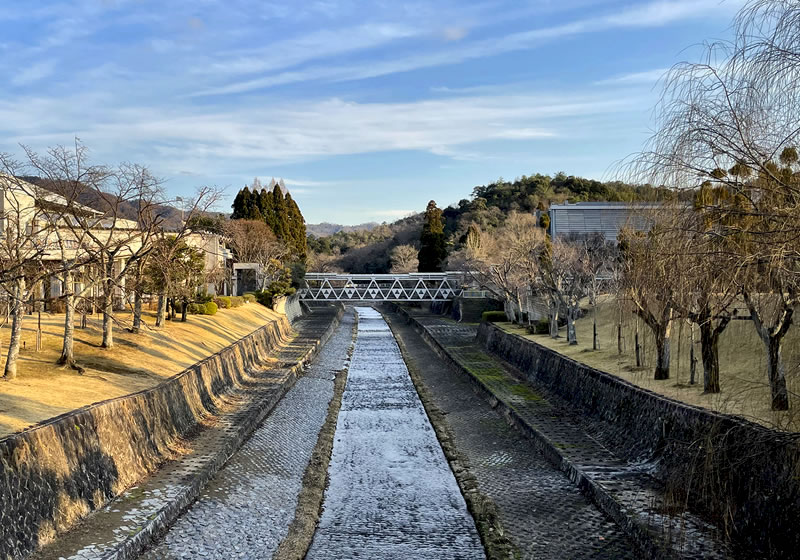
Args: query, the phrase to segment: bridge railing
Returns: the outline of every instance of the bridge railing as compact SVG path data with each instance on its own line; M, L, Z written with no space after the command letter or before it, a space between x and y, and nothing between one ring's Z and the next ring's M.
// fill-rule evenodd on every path
M307 273L299 292L301 300L306 301L435 301L450 300L460 295L464 287L464 277L463 273L448 272L444 273L375 274Z

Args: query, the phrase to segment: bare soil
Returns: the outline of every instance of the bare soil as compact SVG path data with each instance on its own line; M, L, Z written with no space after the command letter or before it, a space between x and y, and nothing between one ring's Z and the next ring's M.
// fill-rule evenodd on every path
M125 330L130 325L131 313L118 312L114 333L115 346L109 350L101 348L103 318L99 315L89 316L86 330L78 327L80 318L76 317L74 353L77 361L85 370L84 374L56 364L61 352L64 314L42 313L42 350L36 353L35 344L38 318L36 314L25 316L22 337L24 345L20 352L17 379L10 381L0 381L0 437L26 428L49 418L95 402L124 395L151 387L229 345L279 317L276 313L259 304L251 303L235 309L221 309L213 316L190 315L185 323L167 321L165 328L153 329L154 313L149 310L142 315L146 324L138 335ZM0 368L4 368L10 329L8 323L0 329Z

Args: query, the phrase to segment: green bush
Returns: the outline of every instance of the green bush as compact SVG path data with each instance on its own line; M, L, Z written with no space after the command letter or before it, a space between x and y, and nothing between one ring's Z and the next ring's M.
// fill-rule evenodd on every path
M235 308L242 306L245 302L244 298L240 296L231 296L230 298L229 296L230 303L230 307Z
M504 311L486 311L482 313L482 321L493 322L504 322L509 321Z
M199 309L199 314L206 315L213 315L217 313L218 308L217 304L212 301L202 304L197 304Z
M216 296L213 301L219 308L224 309L229 309L232 305L231 298L227 296Z
M204 292L198 292L195 296L194 300L198 303L204 304L209 302L213 300L213 296L209 295L207 292L203 291Z
M246 303L252 303L258 300L256 298L253 292L248 292L241 296Z
M187 313L190 314L202 314L201 305L203 308L205 304L191 303L189 303L187 307Z
M531 325L530 329L529 329L532 334L549 334L549 319L543 318L537 321Z

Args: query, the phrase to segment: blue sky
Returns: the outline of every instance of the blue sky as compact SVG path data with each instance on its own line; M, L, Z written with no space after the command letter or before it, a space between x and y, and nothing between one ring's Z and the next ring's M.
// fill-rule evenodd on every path
M423 208L432 197L443 206L467 197L475 185L526 174L564 172L601 179L613 178L614 163L638 149L649 134L658 79L671 64L696 56L698 42L725 37L740 0L616 0L504 1L427 0L418 2L334 0L279 2L248 0L90 0L21 2L7 0L0 5L0 69L6 78L0 87L0 151L17 153L20 142L38 149L79 138L89 147L96 162L133 161L149 165L174 195L190 194L200 184L227 187L227 198L218 209L227 211L236 191L254 178L283 177L309 222L327 221L351 224L374 220L386 222Z

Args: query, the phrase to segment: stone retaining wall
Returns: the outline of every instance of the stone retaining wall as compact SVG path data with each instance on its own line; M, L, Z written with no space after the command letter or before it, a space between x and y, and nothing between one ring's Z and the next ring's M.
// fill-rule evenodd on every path
M222 394L247 387L248 372L264 363L279 344L292 333L288 319L281 317L242 339L150 389L87 406L54 418L21 432L0 439L0 558L20 558L73 526L83 517L158 468L161 463L176 455L172 447L180 437L190 432L202 418L216 411Z
M300 298L299 294L294 294L290 296L282 296L276 299L272 309L280 314L285 314L292 324L304 314L300 302Z
M608 446L632 462L649 462L655 475L680 504L688 498L690 506L714 518L732 538L770 557L790 557L800 549L800 533L797 529L797 521L800 517L800 435L777 432L739 418L687 405L633 385L617 377L577 362L525 338L505 332L496 325L483 322L478 329L478 340L486 349L513 364L534 384L578 407L586 417L597 423L596 429Z

